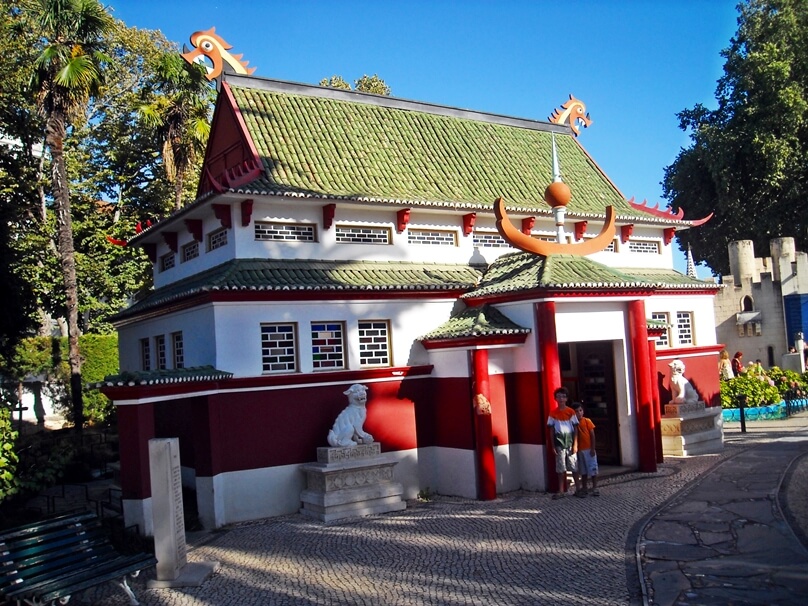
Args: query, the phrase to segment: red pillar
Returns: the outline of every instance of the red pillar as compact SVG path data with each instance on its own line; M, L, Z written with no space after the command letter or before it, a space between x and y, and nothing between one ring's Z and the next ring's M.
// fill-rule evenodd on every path
M656 379L657 368L656 345L656 338L648 338L649 350L649 366L651 370L652 388L655 430L656 462L660 465L664 460L661 427L661 406L658 382Z
M489 383L488 354L487 350L472 350L474 375L474 414L476 439L475 444L475 452L477 467L478 499L483 500L494 500L496 496L496 470L493 446L493 437L490 404L490 390Z
M120 478L123 499L136 500L142 500L151 496L149 451L148 442L155 437L154 411L153 405L149 404L121 405L117 406L118 427L123 430L119 432Z
M546 422L549 412L557 407L553 393L562 384L555 319L556 311L555 302L551 301L537 303L536 307L539 357L541 372L541 382L539 391L541 400L539 404L542 422ZM545 448L547 487L550 492L557 492L559 488L557 475L555 471L555 455L549 429L545 427Z
M645 472L655 472L657 468L657 460L655 431L653 386L648 339L647 323L644 303L641 299L628 303L630 337L635 384L638 446L639 458L639 470Z

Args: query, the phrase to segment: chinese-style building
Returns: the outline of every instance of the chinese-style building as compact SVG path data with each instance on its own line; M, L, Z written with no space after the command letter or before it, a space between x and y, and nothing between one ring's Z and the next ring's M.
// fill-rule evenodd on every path
M121 445L121 472L126 521L151 534L148 439L179 436L183 483L196 491L198 514L206 527L296 512L305 480L299 466L314 459L353 382L369 387L366 428L396 462L395 474L409 499L425 488L442 494L485 499L517 489L544 491L554 482L545 429L555 387L566 385L596 423L600 463L653 471L661 460L660 403L667 403L668 362L683 359L689 376L707 404L718 402L717 351L713 305L716 286L673 270L672 236L699 223L628 201L576 139L577 124L514 118L363 93L236 75L221 82L196 201L139 233L128 245L144 248L154 265L154 290L117 316L121 372L102 388L117 406ZM562 225L544 199L544 191L560 172L571 193ZM518 249L504 235L503 222L532 242L560 244L547 255ZM600 237L597 251L583 256L576 247Z

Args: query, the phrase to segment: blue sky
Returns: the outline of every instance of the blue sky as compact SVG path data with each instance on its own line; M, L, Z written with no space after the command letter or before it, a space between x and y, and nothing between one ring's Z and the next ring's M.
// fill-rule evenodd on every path
M723 73L722 51L737 30L737 0L504 0L498 1L274 0L227 2L216 0L114 0L105 2L127 26L160 30L181 49L194 31L213 27L256 71L255 76L313 84L336 73L351 82L365 74L379 74L397 97L543 121L571 94L584 101L594 122L578 139L626 197L664 206L661 184L665 170L689 139L678 127L677 113L698 103L714 108L716 83ZM684 254L677 254L676 268L685 271ZM703 268L698 276L707 277L710 270Z

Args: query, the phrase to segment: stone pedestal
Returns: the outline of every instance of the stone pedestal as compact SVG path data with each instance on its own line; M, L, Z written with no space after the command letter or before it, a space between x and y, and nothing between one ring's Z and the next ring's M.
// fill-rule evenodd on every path
M665 406L665 412L661 420L661 427L663 450L663 456L684 456L717 453L723 451L723 421L721 407L706 407L704 402L700 401L694 404L669 404Z
M402 501L403 488L401 484L393 482L393 467L397 464L381 455L379 442L349 447L322 447L317 449L317 462L303 465L301 469L306 475L306 489L301 494L302 508L300 513L327 523L342 519L402 510L406 508L406 503Z

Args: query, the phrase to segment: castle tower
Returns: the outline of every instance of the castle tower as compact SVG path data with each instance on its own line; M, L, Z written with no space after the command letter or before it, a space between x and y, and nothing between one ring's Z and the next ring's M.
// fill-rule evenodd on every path
M755 270L754 243L750 240L732 241L728 246L730 269L735 285L739 286L743 280L750 280L753 282L760 282L760 277Z
M770 253L772 261L772 277L774 282L779 282L790 277L792 273L790 265L796 261L796 253L795 242L792 237L773 238L770 242Z

